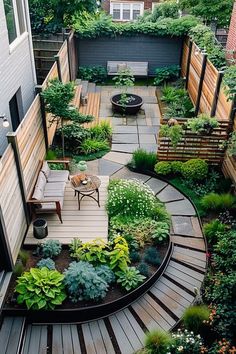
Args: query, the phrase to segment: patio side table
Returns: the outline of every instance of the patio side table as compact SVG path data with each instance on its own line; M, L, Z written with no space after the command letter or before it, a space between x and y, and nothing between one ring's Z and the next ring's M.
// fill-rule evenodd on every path
M88 180L87 184L83 184L82 181L78 186L74 186L73 183L71 183L72 187L77 195L78 195L78 208L80 211L80 207L82 199L87 196L88 197L92 198L93 200L97 202L97 203L100 208L99 192L99 188L101 184L101 180L96 176L92 175L90 176L88 176ZM96 198L94 195L96 192Z

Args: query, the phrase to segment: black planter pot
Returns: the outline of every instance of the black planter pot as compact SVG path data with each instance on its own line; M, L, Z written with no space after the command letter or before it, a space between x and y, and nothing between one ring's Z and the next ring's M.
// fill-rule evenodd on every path
M134 98L129 102L131 103L127 103L125 106L119 103L119 102L121 99L121 94L118 94L111 97L112 108L114 112L126 115L133 115L137 114L141 107L143 103L143 101L141 97L137 95L128 93L127 95L126 93L127 98Z

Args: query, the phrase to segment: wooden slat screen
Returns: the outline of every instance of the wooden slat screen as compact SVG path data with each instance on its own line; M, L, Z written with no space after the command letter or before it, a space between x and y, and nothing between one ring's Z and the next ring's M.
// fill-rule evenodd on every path
M205 73L202 89L200 104L200 112L210 114L213 103L215 90L216 88L217 80L219 73L217 69L213 66L211 62L207 60L206 68Z
M224 119L228 120L230 116L232 104L232 101L227 101L227 96L226 98L225 92L223 87L221 87L218 100L216 112L216 117L220 119Z
M0 170L0 203L2 210L10 247L10 248L14 262L16 261L19 250L21 246L22 241L27 228L22 199L20 190L19 186L19 182L15 162L14 153L11 144L9 144L3 155L1 159Z
M64 41L64 42L58 54L59 56L60 67L61 69L62 82L65 83L69 81L70 81L69 67L68 54L67 41Z
M182 77L186 77L187 71L187 63L189 51L189 38L187 38L189 37L185 38L183 46L182 60L181 67L181 73Z
M69 50L70 65L71 73L71 78L73 81L76 80L77 76L78 66L78 57L76 43L76 38L74 37L74 33L72 30L68 38Z

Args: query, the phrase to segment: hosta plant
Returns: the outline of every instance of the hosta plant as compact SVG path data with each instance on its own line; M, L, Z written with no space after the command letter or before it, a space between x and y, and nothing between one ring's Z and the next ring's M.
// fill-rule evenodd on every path
M110 258L110 262L109 266L114 272L121 271L119 270L124 271L127 267L130 262L128 245L126 241L123 237L118 236L113 240L112 249L109 256Z
M117 281L121 286L123 288L127 291L129 291L136 288L139 284L143 282L146 277L141 274L140 274L139 270L134 267L127 267L124 271L120 271L116 273L117 277L118 277Z
M169 224L165 222L156 222L156 225L155 230L152 235L152 240L153 240L155 244L160 243L161 243L167 240L169 235Z
M73 250L70 255L78 261L80 260L89 262L95 265L103 264L107 262L109 254L108 249L108 245L101 239L96 239L90 242L82 243L78 242L77 247L73 246L71 248L73 247ZM73 241L72 245L75 245L75 241Z
M44 309L48 310L53 310L57 306L62 304L66 297L65 288L63 283L64 275L55 270L50 270L45 267L41 268L31 268L29 272L26 272L21 276L17 279L17 285L15 291L19 294L17 298L18 304L26 304L27 309L38 310Z

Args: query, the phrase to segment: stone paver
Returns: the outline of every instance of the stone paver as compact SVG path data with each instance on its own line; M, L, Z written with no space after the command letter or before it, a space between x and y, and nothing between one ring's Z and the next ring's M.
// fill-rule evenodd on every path
M124 119L121 117L112 117L112 126L120 126L124 125ZM125 125L126 127L126 124Z
M132 154L127 153L123 153L115 152L112 151L108 153L102 158L104 159L121 164L126 165L132 158Z
M146 182L153 191L156 194L161 191L161 190L167 186L167 183L161 180L154 178L152 178Z
M172 216L172 227L173 225L174 234L178 235L195 236L195 234L191 220L191 217L183 216Z
M117 178L118 179L137 179L145 183L146 182L150 179L150 176L133 172L128 169L129 168L124 167L123 168L111 176L110 178L113 179Z
M166 203L166 208L168 212L172 215L189 216L195 216L195 210L192 205L190 201L186 199L183 200Z
M88 168L86 172L93 175L98 175L98 161L100 160L95 160L86 162L87 164L87 166Z
M161 191L157 196L162 202L169 202L179 200L183 200L184 198L184 196L177 190L173 187L169 185Z
M109 176L121 169L123 166L124 165L114 162L104 159L100 159L98 165L98 174L101 175L105 176Z
M140 144L140 148L141 148L149 152L157 152L157 144Z
M156 142L156 136L153 134L139 134L139 138L140 144L155 144Z
M158 126L139 126L137 127L139 134L157 134L158 130L159 132L160 127Z
M139 148L139 144L112 144L112 151L123 152L128 153L132 153Z
M113 127L113 134L122 134L120 133L127 134L136 134L138 133L137 128L137 126L126 126L122 125L122 126L117 125Z
M112 142L116 144L118 143L123 144L138 144L138 135L136 134L113 134L112 137Z

